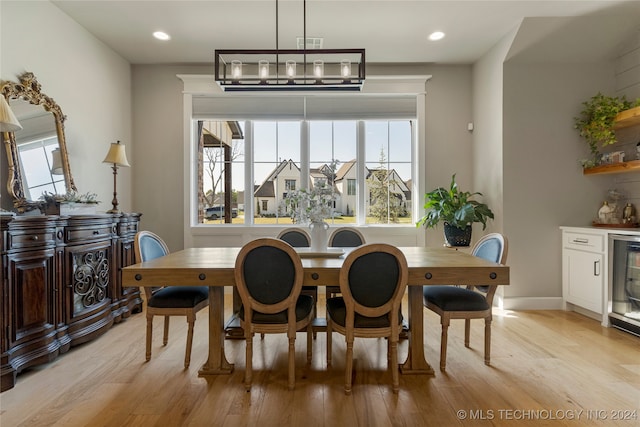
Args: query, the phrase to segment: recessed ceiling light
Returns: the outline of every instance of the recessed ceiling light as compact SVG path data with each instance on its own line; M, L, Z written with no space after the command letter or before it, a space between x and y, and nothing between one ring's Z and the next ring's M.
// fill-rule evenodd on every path
M170 40L171 37L166 33L161 31L157 31L153 33L153 35L156 39L164 41L169 40Z
M428 38L430 39L428 40L435 41L440 40L445 37L445 33L444 33L440 31L438 31L431 33Z

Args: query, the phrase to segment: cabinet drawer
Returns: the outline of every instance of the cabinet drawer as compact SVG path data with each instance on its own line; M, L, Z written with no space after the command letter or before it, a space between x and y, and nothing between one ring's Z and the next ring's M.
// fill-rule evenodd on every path
M17 249L33 247L43 247L48 244L53 244L55 237L55 228L50 230L43 230L31 233L10 234L8 249Z
M596 234L563 232L564 247L574 249L588 250L592 252L604 252L605 246L605 236Z
M66 243L74 243L79 241L83 241L107 238L110 238L112 234L112 226L99 226L101 227L83 228L68 228L66 231Z

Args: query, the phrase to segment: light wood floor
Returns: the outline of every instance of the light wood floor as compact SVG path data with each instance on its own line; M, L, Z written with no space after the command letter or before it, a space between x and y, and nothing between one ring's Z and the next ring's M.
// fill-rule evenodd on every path
M25 426L305 426L517 426L564 426L615 425L640 426L640 338L618 330L602 328L597 322L572 312L552 311L495 312L493 327L492 367L484 366L482 352L483 323L476 321L472 328L472 349L463 346L463 321L453 322L450 329L447 373L438 370L440 324L437 316L425 310L426 356L436 370L435 376L400 376L400 394L393 395L390 388L390 376L386 368L385 339L356 340L353 395L343 394L344 342L340 335L334 334L333 366L326 368L326 338L320 333L314 343L312 366L305 367L305 338L299 333L296 344L297 380L294 392L287 389L287 342L284 336L272 335L254 341L254 376L252 392L245 392L243 382L245 345L243 341L226 341L227 360L235 364L235 372L207 380L197 377L197 371L206 359L206 309L198 315L190 369L183 370L186 321L173 319L168 346L161 346L162 322L156 318L152 360L144 363L145 319L143 314L134 315L98 339L73 349L53 362L20 374L16 386L0 395L0 423L2 427ZM407 341L400 344L400 361L406 357Z

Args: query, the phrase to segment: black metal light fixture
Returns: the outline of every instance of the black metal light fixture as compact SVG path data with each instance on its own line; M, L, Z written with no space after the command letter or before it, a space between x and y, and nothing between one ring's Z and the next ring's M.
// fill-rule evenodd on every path
M214 78L224 91L360 91L365 79L365 49L306 49L306 0L303 0L303 49L291 49L279 50L278 45L278 0L276 0L276 49L270 50L215 50L214 69Z

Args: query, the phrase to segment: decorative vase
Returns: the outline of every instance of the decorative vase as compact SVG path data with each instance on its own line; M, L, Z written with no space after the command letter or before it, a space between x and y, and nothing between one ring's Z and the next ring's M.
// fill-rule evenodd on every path
M471 241L472 228L470 224L464 229L459 228L449 224L450 223L444 222L444 233L446 242L450 246L469 246Z
M310 230L311 242L311 251L322 252L327 250L328 238L328 233L329 225L323 221L318 222L312 222L309 226Z

